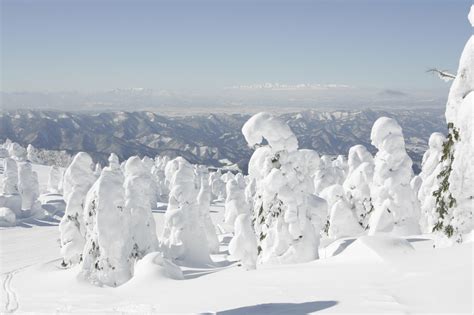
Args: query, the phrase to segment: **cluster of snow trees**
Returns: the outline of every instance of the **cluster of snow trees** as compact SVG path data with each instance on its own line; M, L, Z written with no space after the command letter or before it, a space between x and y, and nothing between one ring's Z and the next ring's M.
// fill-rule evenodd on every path
M39 164L52 166L65 167L71 163L72 158L66 151L62 150L53 150L41 149L35 148L32 144L28 144L26 148L15 142L13 142L8 138L0 147L0 158L7 157L9 156L16 159L21 161L25 160L35 164Z
M141 159L135 155L120 164L117 155L111 154L109 158L109 165L103 168L94 165L90 156L84 152L79 152L65 172L62 186L66 207L65 213L60 223L62 263L64 267L79 266L81 276L96 285L119 286L133 277L135 264L149 254L160 255L160 261L166 260L165 265L171 266L174 262L203 266L213 264L210 255L219 251L219 241L209 212L212 199L212 181L207 167L191 164L181 157L170 160L166 157L158 157L154 160L147 157ZM152 211L160 200L166 199L168 203L163 230L158 238Z
M39 187L38 174L33 169L25 148L18 144L10 141L7 141L0 146L0 156L3 161L2 170L3 168L3 175L0 182L0 225L7 226L14 225L18 219L41 215L42 211L41 204L38 200L39 194Z

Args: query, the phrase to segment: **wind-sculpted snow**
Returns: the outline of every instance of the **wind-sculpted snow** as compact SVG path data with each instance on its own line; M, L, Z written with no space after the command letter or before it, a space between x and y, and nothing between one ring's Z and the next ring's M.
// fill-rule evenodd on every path
M268 142L269 146L275 153L279 151L284 150L291 152L297 150L298 146L298 142L295 135L287 125L278 118L264 112L253 116L246 122L242 128L242 132L247 142L251 146L261 144L264 138Z

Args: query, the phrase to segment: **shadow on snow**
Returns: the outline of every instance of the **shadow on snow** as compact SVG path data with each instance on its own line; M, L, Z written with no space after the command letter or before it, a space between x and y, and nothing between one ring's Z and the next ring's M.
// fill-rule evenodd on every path
M245 314L292 314L292 315L313 313L319 311L332 307L338 303L335 301L312 301L314 302L296 303L269 303L243 307L217 312L216 314L222 315Z

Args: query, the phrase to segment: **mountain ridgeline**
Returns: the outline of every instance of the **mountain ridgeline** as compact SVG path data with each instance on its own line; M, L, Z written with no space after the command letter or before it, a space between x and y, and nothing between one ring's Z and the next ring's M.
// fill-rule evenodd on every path
M222 166L235 164L245 171L253 149L248 147L240 130L251 115L243 114L214 114L187 116L165 116L150 112L116 112L94 113L64 112L31 110L0 111L0 142L8 138L22 145L31 144L38 148L52 150L64 150L72 154L82 151L88 152L97 161L104 162L111 152L117 153L121 160L134 155L146 156L167 155L171 157L182 156L191 162L215 166ZM370 110L348 111L324 111L309 110L296 113L281 114L280 118L287 122L297 137L301 148L315 149L320 155L346 155L350 147L357 144L363 144L374 154L375 148L370 145L370 130L377 117L385 116L395 118L403 128L408 153L414 162L415 171L419 168L430 134L436 131L446 133L444 113L443 109L417 109L415 110Z

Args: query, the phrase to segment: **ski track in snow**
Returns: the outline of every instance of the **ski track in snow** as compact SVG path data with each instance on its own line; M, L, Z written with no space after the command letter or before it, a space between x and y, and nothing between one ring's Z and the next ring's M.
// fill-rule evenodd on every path
M13 313L18 309L19 305L17 296L11 285L13 277L16 273L30 266L26 266L21 268L2 274L2 311L9 313Z
M14 275L20 272L25 270L30 267L36 265L40 265L37 263L24 266L16 269L2 274L1 276L2 286L2 293L0 296L2 297L1 302L2 300L1 307L1 312L12 313L16 311L19 307L19 301L17 296L12 286L12 280ZM58 258L43 263L47 264L56 261L60 260L62 258Z

